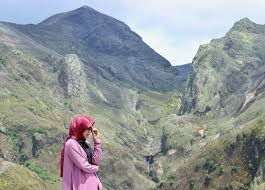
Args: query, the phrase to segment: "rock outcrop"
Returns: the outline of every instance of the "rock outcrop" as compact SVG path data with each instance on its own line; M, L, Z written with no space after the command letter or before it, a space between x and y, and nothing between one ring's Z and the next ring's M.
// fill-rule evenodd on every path
M62 63L61 74L60 72L59 81L61 82L62 88L64 89L66 97L79 97L83 95L85 95L86 89L86 75L84 71L83 65L77 55L73 54L69 54L67 55L66 55Z

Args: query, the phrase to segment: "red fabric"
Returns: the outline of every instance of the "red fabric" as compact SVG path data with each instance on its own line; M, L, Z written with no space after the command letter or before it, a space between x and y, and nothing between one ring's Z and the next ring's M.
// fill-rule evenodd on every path
M85 136L84 138L83 133L86 129L90 129L95 123L95 120L94 120L88 116L84 115L80 115L72 119L72 120L69 127L69 135L65 142L64 143L61 150L61 156L60 165L61 169L60 172L60 176L63 177L63 172L64 154L65 144L67 140L71 139L80 140L85 140Z

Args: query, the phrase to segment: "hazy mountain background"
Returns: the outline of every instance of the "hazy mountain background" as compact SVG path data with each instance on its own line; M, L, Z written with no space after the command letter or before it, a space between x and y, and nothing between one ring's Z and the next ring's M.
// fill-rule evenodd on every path
M100 170L103 185L106 190L131 189L139 190L146 189L178 189L182 190L209 189L227 190L242 189L264 189L265 176L264 171L264 120L265 26L256 24L246 18L239 20L221 39L213 39L209 44L201 45L191 64L173 66L163 57L158 54L124 23L86 6L74 10L52 16L37 24L20 25L14 23L0 22L0 158L0 189L60 189L61 181L59 177L59 160L61 146L67 136L67 128L72 117L78 114L87 114L96 119L95 127L99 128L103 145L103 157Z

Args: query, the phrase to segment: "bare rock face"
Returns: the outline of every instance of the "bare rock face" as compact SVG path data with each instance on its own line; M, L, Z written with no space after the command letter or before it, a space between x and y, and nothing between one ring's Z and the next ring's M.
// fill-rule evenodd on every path
M5 133L7 133L7 129L5 128L1 122L0 120L0 132Z
M62 70L60 76L60 81L62 86L65 91L65 95L68 97L80 97L80 96L85 94L86 84L86 78L83 67L82 63L77 55L73 54L69 54L64 57L64 59L62 63Z
M15 160L14 155L12 148L12 143L9 137L6 135L2 133L0 133L0 157L1 157L7 160L11 161Z

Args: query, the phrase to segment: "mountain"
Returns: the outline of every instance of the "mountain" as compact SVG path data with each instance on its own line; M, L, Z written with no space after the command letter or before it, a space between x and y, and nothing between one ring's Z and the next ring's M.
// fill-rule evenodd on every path
M160 91L181 88L184 79L176 67L172 67L170 63L143 42L142 38L130 29L126 24L111 17L98 12L88 6L84 6L75 10L68 12L55 15L43 21L36 25L23 25L9 24L13 27L28 36L35 41L48 48L55 51L61 55L71 54L75 54L83 61L85 66L89 67L100 76L114 82L126 82L132 86L140 88L148 88ZM93 75L91 72L88 76Z
M69 122L72 117L79 114L87 114L96 120L95 126L99 129L103 147L103 157L100 169L100 175L105 190L134 189L140 190L153 189L165 190L178 189L184 190L199 189L216 189L220 190L249 189L255 190L262 189L265 183L264 170L265 151L264 146L265 105L264 92L264 25L256 24L246 18L235 23L225 36L219 39L213 39L210 43L201 46L191 64L173 66L164 58L158 54L142 41L141 37L134 32L125 24L111 17L100 13L89 7L85 6L75 10L55 15L35 25L19 25L14 23L0 22L0 155L5 161L0 160L1 172L0 188L5 184L12 185L15 180L31 189L32 182L38 184L40 189L61 189L59 174L59 161L61 146L67 136ZM14 166L14 170L2 170L2 165ZM29 180L19 177L21 171ZM15 173L19 175L9 175Z
M6 160L28 168L40 176L47 189L60 189L59 167L58 165L61 147L68 134L67 128L72 117L79 114L87 114L96 120L96 126L99 130L104 149L104 154L100 170L105 189L145 189L156 184L154 180L156 175L148 173L146 160L146 156L161 153L162 123L165 116L178 112L181 104L181 95L184 90L184 84L191 69L191 65L171 66L169 62L146 45L137 34L133 32L123 23L115 19L100 13L88 7L82 7L75 10L53 16L36 25L20 25L12 23L0 22L0 140L0 157Z
M265 29L265 25L256 24L247 18L244 18L235 23L225 36L221 38L212 40L209 44L201 45L192 62L192 71L189 76L186 85L185 91L182 97L182 103L178 116L174 119L175 125L168 123L165 124L164 140L164 147L168 149L164 163L170 163L170 171L164 179L160 181L156 188L161 190L178 189L216 189L220 190L245 189L257 190L264 189L264 167L265 151L264 147L265 123L264 75L265 55L264 51ZM173 128L181 127L177 130Z
M265 26L263 25L256 24L245 17L234 24L234 25L223 38L211 40L210 44L201 45L192 63L193 71L187 83L185 96L183 100L184 103L181 110L181 113L187 113L191 112L200 115L212 111L222 115L229 114L236 114L245 110L255 101L264 97L264 85L265 59L264 54L265 30Z

